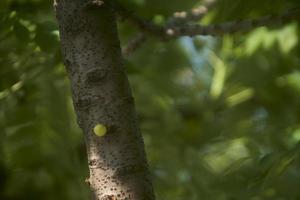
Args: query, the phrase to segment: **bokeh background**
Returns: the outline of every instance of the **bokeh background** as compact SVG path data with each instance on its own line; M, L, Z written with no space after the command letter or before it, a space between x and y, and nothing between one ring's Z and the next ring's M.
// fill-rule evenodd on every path
M167 42L162 42L154 38L149 38L141 48L124 58L136 103L141 129L144 137L156 194L158 200L274 200L300 200L300 70L299 21L294 21L283 26L272 28L258 28L248 33L228 35L221 37L185 37ZM83 137L77 125L70 95L70 85L61 58L59 48L59 37L51 0L0 0L0 200L33 200L37 199L54 200L79 200L88 199L89 193L84 181L88 173ZM299 0L219 0L215 7L200 22L206 24L253 18L268 14L280 13L292 8L299 8L300 4ZM124 5L139 15L156 23L163 23L174 11L189 10L202 3L197 0L123 0ZM139 31L122 21L119 25L122 46Z

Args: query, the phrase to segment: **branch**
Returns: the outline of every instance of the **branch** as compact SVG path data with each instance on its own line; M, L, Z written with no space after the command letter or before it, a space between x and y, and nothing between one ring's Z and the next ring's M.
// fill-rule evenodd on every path
M122 52L124 56L128 56L142 46L142 45L147 39L147 34L154 35L164 40L166 39L164 36L166 31L165 27L161 27L142 19L135 15L119 4L112 5L117 12L117 13L123 20L127 20L141 30L142 33L137 34L133 39L128 42L126 46L122 48ZM175 12L174 15L167 20L166 27L173 27L176 24L181 24L186 23L192 21L197 21L201 20L210 9L214 7L216 0L205 0L203 5L193 9L189 12Z
M211 25L204 26L196 24L177 26L179 27L173 27L166 30L165 34L168 35L168 38L174 38L182 36L210 35L213 36L221 36L226 34L230 34L238 32L246 32L250 31L255 28L264 26L271 27L279 26L290 22L294 20L299 20L300 14L299 9L294 9L280 15L274 15L264 16L260 18L241 21L237 21L227 22L219 24Z
M235 21L218 24L204 26L197 24L188 24L195 19L201 19L207 11L206 9L202 9L197 18L192 14L188 14L184 12L179 12L175 13L173 18L171 18L165 26L160 26L148 21L142 19L130 12L120 5L114 7L117 12L125 19L130 22L138 28L145 34L151 35L159 38L163 40L167 40L183 36L209 35L214 36L221 36L225 34L231 33L242 32L246 32L258 27L266 26L271 27L280 25L285 24L294 20L299 19L300 14L299 9L290 10L282 14L278 15L274 15L264 16L260 18L241 21ZM177 22L179 18L189 19L189 21L183 20L187 23L172 23ZM211 8L214 4L214 1L210 0L210 4Z

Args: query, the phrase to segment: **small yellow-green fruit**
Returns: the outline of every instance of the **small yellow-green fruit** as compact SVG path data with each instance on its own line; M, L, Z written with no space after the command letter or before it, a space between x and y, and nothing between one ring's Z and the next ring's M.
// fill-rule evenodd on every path
M96 124L93 130L95 134L96 135L100 137L101 137L105 136L107 132L107 128L102 124Z

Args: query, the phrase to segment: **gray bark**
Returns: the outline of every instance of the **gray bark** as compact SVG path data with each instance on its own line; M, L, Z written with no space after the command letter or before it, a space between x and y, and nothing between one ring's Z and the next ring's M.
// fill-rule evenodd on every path
M63 58L71 84L72 96L79 126L83 131L87 148L88 162L90 172L90 176L87 180L91 188L94 198L98 200L110 199L113 200L153 200L154 196L151 182L149 179L148 167L145 154L143 141L137 123L133 99L123 64L116 23L114 12L110 9L109 2L81 0L56 0L55 5L56 15L58 20ZM108 131L106 135L101 137L94 134L93 129L96 124L104 124Z

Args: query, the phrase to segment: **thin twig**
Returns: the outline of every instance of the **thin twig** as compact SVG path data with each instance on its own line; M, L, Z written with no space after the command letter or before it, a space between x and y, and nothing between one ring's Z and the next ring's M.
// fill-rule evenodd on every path
M163 35L164 31L164 27L156 25L150 21L145 20L136 15L132 12L128 10L120 4L116 3L113 3L112 6L113 8L116 12L121 18L122 20L126 20L127 21L138 28L141 32L149 34L158 36Z
M146 40L146 35L142 33L137 34L132 40L131 40L127 43L125 47L122 48L122 53L125 57L130 55L133 52L139 48Z

